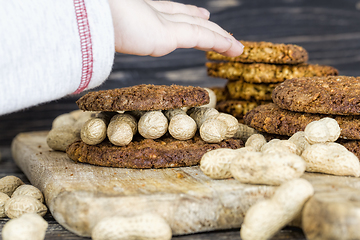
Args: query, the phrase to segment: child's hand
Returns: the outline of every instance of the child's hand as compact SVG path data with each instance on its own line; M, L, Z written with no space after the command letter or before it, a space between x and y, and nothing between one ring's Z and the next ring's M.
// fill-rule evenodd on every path
M220 27L214 23L208 20L209 16L209 12L204 8L167 1L137 0L109 0L115 31L115 50L122 53L138 55L163 56L173 51L177 48L194 48L206 51L211 50L221 53L228 56L237 56L241 54L243 50L242 44Z

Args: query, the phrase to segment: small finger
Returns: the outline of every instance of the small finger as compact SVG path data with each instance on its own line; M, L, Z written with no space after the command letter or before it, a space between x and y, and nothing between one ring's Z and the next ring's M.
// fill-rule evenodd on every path
M210 15L210 13L207 9L200 7L199 7L192 5L187 5L175 2L165 1L156 1L146 0L147 3L158 11L161 12L171 14L178 14L178 13L199 17L205 19L209 19Z
M224 38L228 41L231 42L232 45L231 46L228 50L224 51L224 52L216 50L216 48L209 49L205 48L193 47L196 49L204 51L215 51L225 56L232 57L236 57L242 54L244 49L244 45L239 41L234 38Z
M210 49L219 53L224 54L228 56L238 56L243 52L243 48L241 44L237 43L237 41L231 38L225 37L220 34L209 29L198 25L183 23L173 23L174 34L176 38L178 48L194 48L206 51Z
M228 50L230 51L225 51L223 54L227 56L237 56L241 54L243 49L243 45L230 34L218 25L216 23L200 18L186 15L182 14L163 14L162 16L166 19L173 22L181 22L196 25L207 28L208 29L221 35L226 39L231 42L235 45ZM240 54L239 52L239 47L241 50Z
M218 25L215 23L205 19L197 17L187 15L183 14L165 14L165 13L161 15L166 19L166 20L174 22L180 22L197 25L210 29L210 30L218 33L225 37L232 38L230 34Z
M244 49L244 45L239 41L235 39L236 40L232 40L233 42L232 46L226 51L222 53L221 54L225 56L232 57L236 57L242 54Z

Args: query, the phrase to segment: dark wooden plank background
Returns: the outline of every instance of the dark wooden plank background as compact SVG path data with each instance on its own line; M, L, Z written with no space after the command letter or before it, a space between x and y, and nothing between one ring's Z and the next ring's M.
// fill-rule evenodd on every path
M211 10L211 20L220 25L239 39L255 41L269 41L279 43L289 43L301 45L309 51L309 63L329 65L336 67L341 75L360 76L360 0L200 0L179 0L179 2L201 6ZM97 89L105 89L128 86L142 83L192 85L208 87L215 86L223 86L226 82L221 79L211 78L206 75L206 69L204 65L206 61L204 52L192 49L179 49L167 56L156 58L117 54L115 60L112 72L108 80ZM77 109L75 102L81 95L71 96L22 111L0 117L0 152L3 156L0 165L0 177L8 175L15 175L28 182L25 175L18 169L12 160L9 147L13 138L21 132L44 130L49 130L53 119L60 114ZM239 239L239 229L174 237L174 239L194 240L211 239ZM49 213L46 217L49 223L46 239L84 239L69 232L56 223ZM280 232L272 239L306 239L300 229L294 228L286 228ZM0 219L0 229L8 219Z

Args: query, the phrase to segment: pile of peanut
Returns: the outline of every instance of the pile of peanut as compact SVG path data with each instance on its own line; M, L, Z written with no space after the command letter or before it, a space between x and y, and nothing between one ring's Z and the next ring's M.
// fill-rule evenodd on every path
M84 142L90 145L95 145L101 143L107 137L111 143L117 146L126 146L133 140L133 136L138 132L143 137L149 139L158 139L168 132L173 138L180 140L187 140L193 138L197 131L199 131L200 136L205 142L212 143L219 143L225 139L233 137L239 129L238 120L230 114L220 113L215 109L216 97L212 90L208 89L210 99L210 103L200 107L195 107L188 109L174 109L163 111L159 110L149 111L107 112L102 112L98 113L90 112L75 111L58 116L53 122L52 128L47 137L47 145L54 150L65 151L68 145L80 139Z
M21 239L36 240L44 239L48 224L42 217L47 213L47 208L44 204L44 197L40 190L31 185L25 184L20 179L15 176L7 176L0 179L0 217L7 217L12 218L4 226L2 230L2 239L7 240Z
M198 130L203 141L211 143L216 143L231 137L242 139L245 143L245 147L236 150L223 148L210 151L203 155L200 164L200 168L204 174L214 179L226 179L232 177L244 184L259 184L279 186L271 198L254 204L247 212L240 231L241 238L245 240L260 239L269 239L278 231L297 217L301 212L304 205L314 193L314 189L310 183L301 177L305 171L345 176L360 177L360 166L358 158L344 147L335 142L340 135L340 128L335 119L325 118L308 124L304 131L297 132L287 140L274 139L268 142L263 135L259 134L253 129L240 123L231 115L219 112L212 106L203 106L187 109L175 109L164 111L151 111L143 112L137 111L121 113L114 112L89 113L77 111L62 115L54 120L52 130L48 133L47 142L49 147L55 150L65 151L67 146L77 140L81 139L86 143L92 145L100 143L107 137L114 145L125 146L132 141L134 134L139 133L143 138L156 139L168 132L173 138L181 140L191 139ZM155 239L171 239L171 230L169 226L161 217L151 214L145 214L140 216L124 217L114 216L102 220L93 228L92 239L127 239L133 237L149 236Z
M245 240L260 239L268 239L299 215L305 203L314 193L312 185L304 179L300 178L306 172L316 172L335 175L360 177L360 163L357 157L343 146L335 142L340 135L340 128L336 120L328 117L308 124L304 131L297 132L287 140L274 139L268 142L263 135L256 133L247 138L244 148L236 149L218 149L210 151L203 155L200 164L200 168L204 174L214 179L224 179L232 177L243 183L273 185L280 185L271 199L258 202L251 207L246 214L240 232L241 238Z

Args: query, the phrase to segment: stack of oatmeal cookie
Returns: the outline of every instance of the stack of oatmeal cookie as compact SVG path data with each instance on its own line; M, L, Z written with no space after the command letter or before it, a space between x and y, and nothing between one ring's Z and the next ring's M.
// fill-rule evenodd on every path
M278 44L267 42L255 42L241 41L244 46L244 53L237 57L226 57L220 54L213 52L207 52L207 59L212 61L206 63L208 74L209 76L227 79L227 84L223 87L215 87L211 89L217 94L218 101L217 106L218 111L229 113L241 120L248 111L259 105L270 103L272 101L271 96L273 89L285 80L297 77L302 77L325 76L338 75L338 71L334 68L330 66L326 66L314 65L306 63L308 59L308 54L306 50L300 46L288 44Z
M329 76L327 77L311 77L295 78L287 80L275 88L272 94L273 103L259 106L248 112L244 117L245 123L259 131L271 134L276 134L278 138L285 138L290 136L299 131L303 131L308 123L319 120L325 117L329 117L335 119L341 128L340 139L337 141L360 158L360 77L340 76ZM318 133L321 134L321 128Z
M82 111L100 112L99 114L85 122L80 130L81 140L74 141L67 145L66 152L70 159L79 162L108 167L143 168L158 168L192 166L199 163L203 154L211 150L219 148L227 148L236 149L244 146L243 140L233 138L239 127L238 120L229 114L219 113L216 109L203 106L211 101L208 91L200 87L173 85L169 86L163 85L142 84L129 87L88 92L76 102ZM187 112L182 108L188 108Z

